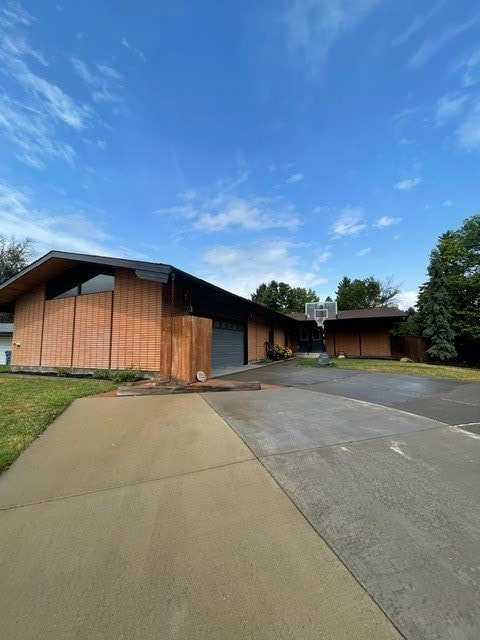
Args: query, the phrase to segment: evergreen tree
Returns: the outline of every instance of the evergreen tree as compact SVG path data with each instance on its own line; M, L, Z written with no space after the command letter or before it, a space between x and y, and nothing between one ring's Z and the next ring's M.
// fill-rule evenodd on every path
M444 362L454 358L457 354L454 345L454 339L455 335L451 327L450 301L446 286L444 269L440 252L436 249L431 252L428 270L429 279L423 290L424 302L422 310L425 320L424 336L430 338L432 345L427 351L432 359Z

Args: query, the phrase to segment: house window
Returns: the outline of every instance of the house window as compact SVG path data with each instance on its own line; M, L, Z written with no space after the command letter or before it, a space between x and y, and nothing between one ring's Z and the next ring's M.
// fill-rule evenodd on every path
M91 267L86 269L75 268L49 281L46 287L46 299L57 299L110 291L114 291L114 270L107 267Z
M300 331L300 341L308 341L308 329L304 328L301 328Z
M318 328L314 328L316 329L313 329L312 338L312 340L316 341L320 341L322 339L321 336L320 330Z

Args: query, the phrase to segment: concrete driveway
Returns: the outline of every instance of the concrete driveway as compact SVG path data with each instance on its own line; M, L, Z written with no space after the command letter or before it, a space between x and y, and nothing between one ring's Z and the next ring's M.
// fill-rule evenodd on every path
M231 398L208 393L207 400L238 433L317 530L407 639L475 640L480 637L480 439L477 435L480 417L480 385L437 380L376 375L326 369L305 369L275 364L254 373L260 381L292 387L257 395L232 394ZM236 376L248 380L249 373Z
M253 379L284 387L269 391L245 391L197 395L78 400L0 478L0 635L9 639L91 638L180 639L224 638L389 640L403 636L410 640L477 640L480 636L480 437L475 432L479 416L480 385L366 375L322 369L307 370L280 365L234 375L234 379Z
M400 635L378 606L323 541L244 443L200 395L78 400L0 477L0 637L5 640L100 639L104 640L299 639L400 640Z

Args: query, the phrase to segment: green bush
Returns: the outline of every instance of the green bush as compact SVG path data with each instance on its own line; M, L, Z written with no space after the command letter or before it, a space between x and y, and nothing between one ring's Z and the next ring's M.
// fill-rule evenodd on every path
M93 371L92 376L95 379L104 380L108 380L112 378L112 373L107 369L98 369Z
M122 371L117 372L113 377L113 382L117 384L122 383L129 382L133 382L143 377L143 372L138 368L137 368L132 364L130 367Z

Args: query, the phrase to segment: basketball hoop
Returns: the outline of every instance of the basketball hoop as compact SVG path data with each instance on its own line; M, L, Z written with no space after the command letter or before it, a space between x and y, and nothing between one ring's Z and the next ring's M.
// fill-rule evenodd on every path
M319 329L323 329L325 320L327 318L320 316L318 317L315 318L315 319L317 326Z
M326 309L315 309L314 312L314 319L319 329L323 329L325 320L328 318L328 310Z

